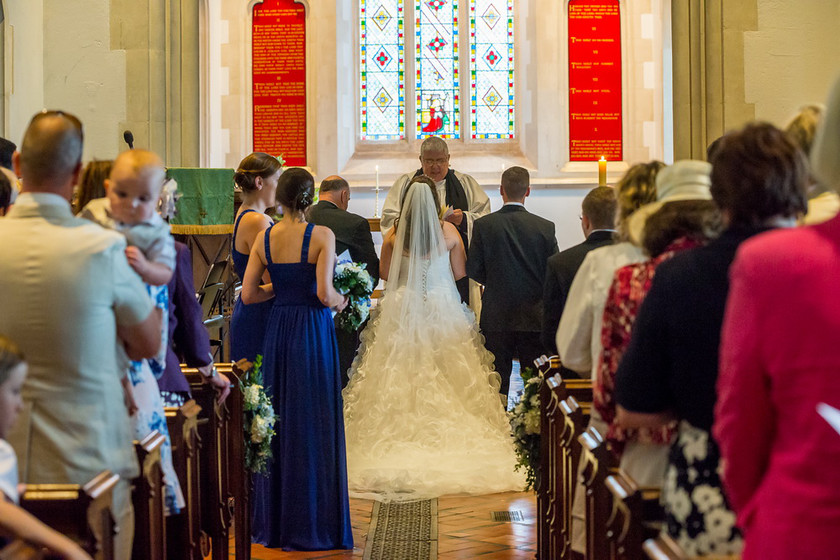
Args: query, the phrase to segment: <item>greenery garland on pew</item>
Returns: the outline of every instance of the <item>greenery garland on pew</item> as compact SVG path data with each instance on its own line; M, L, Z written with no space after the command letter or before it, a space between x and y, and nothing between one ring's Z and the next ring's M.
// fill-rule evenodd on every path
M264 389L261 369L262 363L262 355L257 355L254 361L253 366L240 380L240 387L243 397L244 420L243 425L246 444L246 468L253 473L267 474L269 462L272 458L271 441L276 434L274 427L278 417L275 413L270 399Z
M516 471L524 469L526 474L526 490L535 490L538 482L540 459L540 386L543 378L531 367L522 369L520 375L524 383L524 388L520 393L519 402L509 414L510 423L514 437L514 442L517 459Z

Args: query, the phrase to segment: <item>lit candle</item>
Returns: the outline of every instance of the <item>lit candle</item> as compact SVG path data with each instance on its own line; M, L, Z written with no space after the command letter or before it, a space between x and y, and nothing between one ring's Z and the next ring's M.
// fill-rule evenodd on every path
M603 155L598 162L598 182L599 186L607 186L606 176L607 166L607 161Z

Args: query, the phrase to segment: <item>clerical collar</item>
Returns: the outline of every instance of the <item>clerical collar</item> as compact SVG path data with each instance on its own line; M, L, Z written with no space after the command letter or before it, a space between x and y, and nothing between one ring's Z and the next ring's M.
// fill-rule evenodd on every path
M511 201L510 202L506 202L503 206L520 206L524 208L525 207L524 203L523 203Z

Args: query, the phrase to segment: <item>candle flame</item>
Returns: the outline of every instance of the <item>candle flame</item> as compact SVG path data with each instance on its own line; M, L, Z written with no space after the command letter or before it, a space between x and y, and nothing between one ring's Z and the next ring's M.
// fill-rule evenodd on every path
M600 160L598 161L606 161L605 156L601 156Z

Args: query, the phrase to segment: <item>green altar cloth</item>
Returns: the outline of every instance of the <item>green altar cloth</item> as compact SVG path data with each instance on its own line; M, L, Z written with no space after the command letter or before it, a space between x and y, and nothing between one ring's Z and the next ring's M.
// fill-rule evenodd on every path
M234 214L234 169L182 168L168 168L167 176L176 180L178 184L178 191L181 195L176 205L177 213L171 221L171 231L175 234L193 235L200 234L229 234L233 232Z

